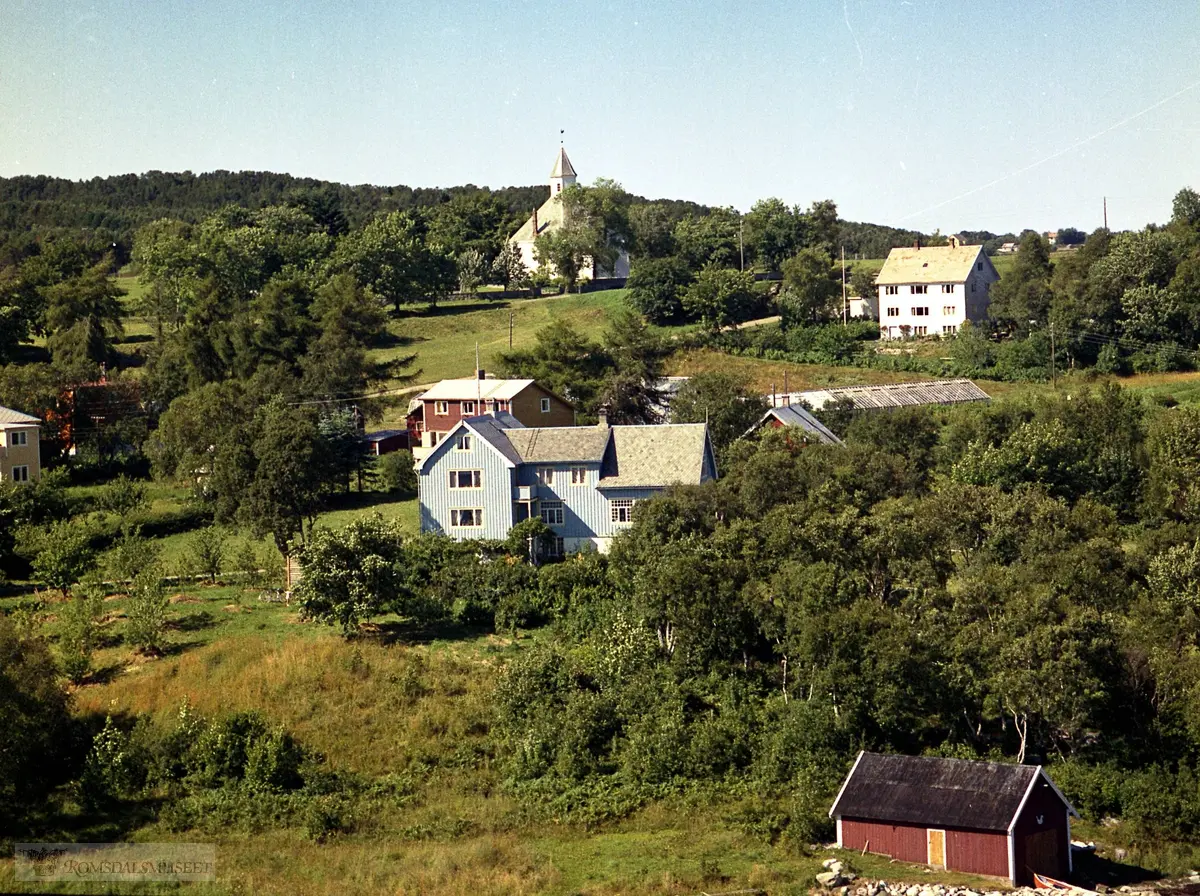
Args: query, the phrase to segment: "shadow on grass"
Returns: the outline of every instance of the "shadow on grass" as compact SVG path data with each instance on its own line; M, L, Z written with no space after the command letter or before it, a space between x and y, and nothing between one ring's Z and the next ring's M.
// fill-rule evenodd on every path
M436 622L423 622L409 619L368 624L352 635L350 640L372 641L388 646L395 644L428 644L438 641L464 641L476 639L493 631L491 626L453 622L449 620Z
M444 317L484 310L503 309L508 309L512 304L511 300L477 300L445 302L434 305L402 306L398 312L393 308L390 313L393 320L399 320L407 318L425 318Z
M166 626L169 630L181 632L190 632L199 631L214 627L216 623L215 617L208 610L201 610L177 617L167 622Z
M393 503L415 497L415 495L399 493L371 491L365 492L352 491L333 495L329 500L325 508L326 511L359 510L366 509L380 505Z
M85 681L85 685L95 685L108 684L115 680L122 671L124 667L121 663L112 663L96 669L89 673Z
M1073 879L1093 884L1101 884L1114 887L1136 884L1161 878L1160 873L1137 865L1115 861L1105 857L1087 853L1075 853Z

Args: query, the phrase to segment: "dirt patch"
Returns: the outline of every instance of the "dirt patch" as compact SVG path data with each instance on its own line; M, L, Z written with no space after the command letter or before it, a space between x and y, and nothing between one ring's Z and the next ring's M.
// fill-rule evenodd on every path
M205 602L201 598L193 597L182 594L177 594L169 598L169 604L196 603L201 603Z
M222 608L225 612L236 613L248 612L250 611L238 604L228 604Z

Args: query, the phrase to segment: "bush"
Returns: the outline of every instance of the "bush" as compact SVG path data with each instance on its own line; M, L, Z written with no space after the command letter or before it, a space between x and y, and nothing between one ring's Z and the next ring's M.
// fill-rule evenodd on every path
M71 587L95 566L97 553L92 546L92 533L85 524L73 522L57 523L44 533L33 535L31 540L36 546L36 553L33 559L33 569L36 577L45 584L60 591L64 597L69 596Z
M215 526L210 526L199 530L191 537L184 559L184 565L190 574L201 576L209 584L217 584L224 566L226 550L226 538L221 529Z
M146 506L148 502L145 483L130 478L123 473L101 490L96 499L96 508L123 518Z
M126 640L132 646L146 655L161 655L165 641L165 625L168 600L157 566L141 571L134 579L130 587L127 614Z
M416 495L418 482L412 453L408 451L396 451L378 457L374 463L375 476L380 487L383 491L397 495L408 496Z
M59 639L60 663L64 674L74 683L82 682L91 670L91 662L96 640L97 624L102 608L102 598L99 589L93 587L88 594L81 594L71 601L62 613L63 627Z
M157 565L160 550L155 543L141 536L139 527L124 532L107 555L105 564L108 574L115 582L130 582L140 571Z

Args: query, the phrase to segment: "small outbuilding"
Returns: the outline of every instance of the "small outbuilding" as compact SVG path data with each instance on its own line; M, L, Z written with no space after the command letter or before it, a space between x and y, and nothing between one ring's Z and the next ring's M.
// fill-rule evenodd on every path
M839 847L884 855L900 861L927 864L940 869L1007 878L1015 885L1030 885L1034 873L1057 878L1067 877L1072 870L1070 847L1070 817L1079 815L1040 767L942 758L887 755L860 752L829 813L836 821Z

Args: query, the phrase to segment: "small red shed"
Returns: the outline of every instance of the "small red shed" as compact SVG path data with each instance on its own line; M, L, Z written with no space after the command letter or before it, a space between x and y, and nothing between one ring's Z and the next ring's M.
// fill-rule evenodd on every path
M1062 879L1071 873L1070 817L1079 815L1040 767L942 758L887 755L860 752L829 813L836 821L839 847L886 855L901 861L926 864L953 871L1008 878L1015 885L1031 884L1033 872Z

